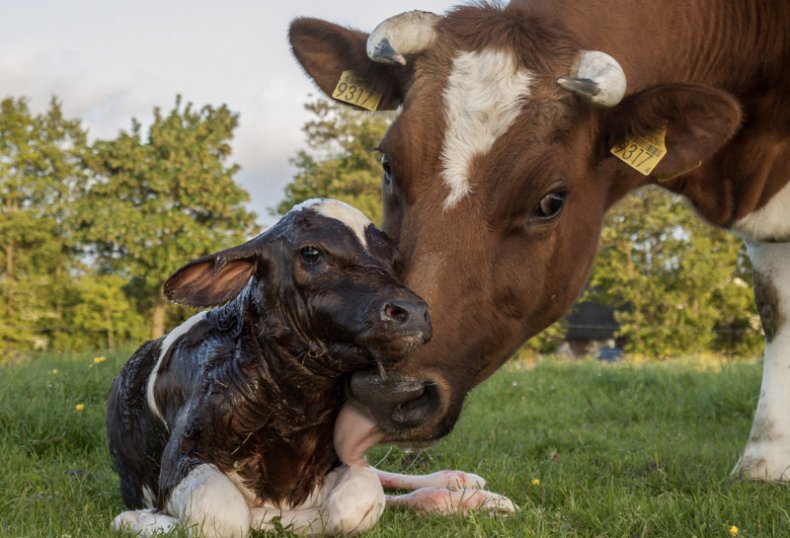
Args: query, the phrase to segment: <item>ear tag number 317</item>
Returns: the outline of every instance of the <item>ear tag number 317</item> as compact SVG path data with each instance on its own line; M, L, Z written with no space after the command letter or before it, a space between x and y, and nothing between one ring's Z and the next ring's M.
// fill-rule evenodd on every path
M641 137L634 137L624 142L611 148L610 151L613 155L635 170L646 176L650 174L667 153L667 149L665 144L666 126L664 126L658 130Z

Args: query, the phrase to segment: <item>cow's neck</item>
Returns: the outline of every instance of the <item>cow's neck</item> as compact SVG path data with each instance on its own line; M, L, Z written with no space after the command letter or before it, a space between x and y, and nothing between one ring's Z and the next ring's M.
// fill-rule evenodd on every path
M753 90L756 85L768 87L790 80L785 62L790 44L788 29L783 27L788 7L780 2L758 2L746 0L739 2L665 0L657 4L651 0L638 1L606 0L581 3L575 0L514 0L511 4L531 11L535 10L548 18L556 18L576 36L583 48L604 51L616 57L628 75L629 91L636 91L652 85L674 82L698 83L724 88L736 94Z

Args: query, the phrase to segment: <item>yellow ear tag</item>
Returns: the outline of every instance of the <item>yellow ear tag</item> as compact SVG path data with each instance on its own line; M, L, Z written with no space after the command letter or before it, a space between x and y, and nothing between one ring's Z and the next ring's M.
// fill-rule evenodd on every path
M650 174L667 153L667 149L665 143L666 129L666 125L654 132L640 137L635 137L628 140L625 143L611 147L610 152L616 157L645 176Z
M380 103L383 94L373 89L363 80L355 75L352 70L346 70L342 74L337 85L332 94L333 98L359 107L371 111L375 111Z

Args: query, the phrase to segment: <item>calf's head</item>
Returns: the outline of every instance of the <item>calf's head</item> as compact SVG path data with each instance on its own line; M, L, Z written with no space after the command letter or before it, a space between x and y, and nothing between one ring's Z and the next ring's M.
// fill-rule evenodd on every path
M505 9L484 5L457 8L444 17L422 12L407 13L385 21L369 35L315 19L295 20L289 36L297 59L322 90L331 96L343 72L349 70L367 85L366 92L381 96L379 108L400 110L382 142L384 230L395 240L403 257L403 282L426 299L431 308L433 339L382 381L375 372L354 374L351 393L369 410L390 441L428 441L446 434L454 424L467 392L497 369L526 340L566 312L583 287L595 253L604 212L617 199L636 186L652 181L616 159L608 149L634 136L665 128L668 153L650 176L671 177L692 169L726 142L738 126L740 114L736 101L724 92L709 87L671 84L647 87L648 79L638 77L633 93L626 92L626 73L635 67L624 59L625 68L607 53L585 50L557 13L530 12L513 4Z
M207 307L235 301L248 322L252 322L261 336L283 347L288 353L300 356L308 368L321 372L348 372L364 367L385 368L408 355L430 338L431 329L426 302L397 281L393 267L398 258L393 243L359 211L341 202L327 199L313 199L296 206L275 225L247 243L192 261L177 271L165 284L165 294L173 301L190 306Z

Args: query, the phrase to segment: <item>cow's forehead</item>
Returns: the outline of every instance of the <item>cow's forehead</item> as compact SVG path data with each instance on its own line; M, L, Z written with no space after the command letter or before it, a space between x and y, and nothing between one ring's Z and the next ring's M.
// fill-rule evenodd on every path
M499 138L503 136L517 119L524 104L529 96L534 74L519 64L513 52L498 48L487 48L473 52L460 52L455 56L443 95L445 115L447 124L441 155L443 181L451 191L444 202L444 208L448 210L471 191L470 170L474 160L487 155Z
M301 203L295 206L291 211L296 212L306 209L310 209L319 215L336 220L340 222L352 231L364 248L368 248L365 232L368 227L372 225L371 221L364 213L350 205L338 200L321 198L314 198Z

